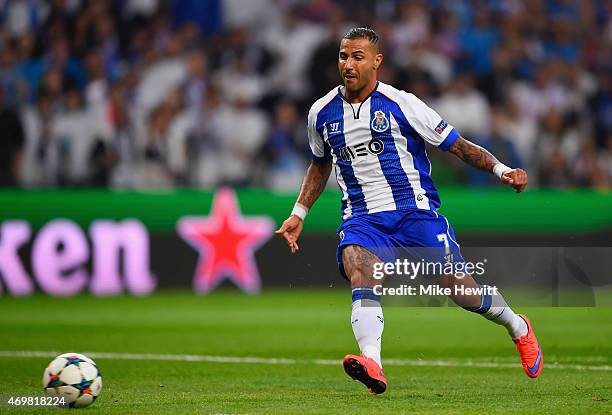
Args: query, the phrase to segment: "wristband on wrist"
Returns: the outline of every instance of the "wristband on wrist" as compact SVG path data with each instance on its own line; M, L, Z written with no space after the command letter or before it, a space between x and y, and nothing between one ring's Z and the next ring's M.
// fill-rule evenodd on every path
M296 203L293 208L291 215L295 215L301 219L303 221L305 218L308 212L308 208L307 208L303 205L299 203Z
M513 170L511 168L502 163L497 163L493 168L493 172L500 180L504 172L509 170Z

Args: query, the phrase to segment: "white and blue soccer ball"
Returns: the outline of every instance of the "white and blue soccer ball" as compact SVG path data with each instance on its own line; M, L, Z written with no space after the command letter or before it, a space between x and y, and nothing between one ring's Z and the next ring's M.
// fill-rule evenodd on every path
M69 406L75 408L81 408L91 405L99 395L102 389L102 376L95 362L91 359L81 354L75 353L66 353L56 357L47 367L44 372L43 379L43 387L46 393L50 396L63 398L64 403Z

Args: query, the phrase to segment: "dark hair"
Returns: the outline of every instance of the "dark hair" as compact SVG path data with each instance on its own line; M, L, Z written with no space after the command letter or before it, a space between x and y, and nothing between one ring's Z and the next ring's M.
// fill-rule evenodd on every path
M368 39L369 42L378 47L379 45L379 37L377 33L373 30L367 27L356 27L349 30L343 37L343 39L356 39L363 38Z

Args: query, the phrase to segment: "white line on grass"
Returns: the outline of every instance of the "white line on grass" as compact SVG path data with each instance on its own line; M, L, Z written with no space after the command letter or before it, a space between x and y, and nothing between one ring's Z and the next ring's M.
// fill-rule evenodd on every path
M232 363L255 364L284 365L311 364L318 365L339 365L341 360L323 359L315 359L309 360L301 359L279 358L241 357L204 355L172 354L132 353L91 352L84 352L87 356L97 359L124 360L176 361L187 362ZM511 363L476 361L468 359L464 360L452 359L425 360L415 359L390 359L384 359L384 365L399 366L442 367L502 368L519 368L519 364ZM52 358L62 353L50 351L0 351L0 358ZM612 371L612 365L589 365L546 363L546 369L557 369L587 371Z

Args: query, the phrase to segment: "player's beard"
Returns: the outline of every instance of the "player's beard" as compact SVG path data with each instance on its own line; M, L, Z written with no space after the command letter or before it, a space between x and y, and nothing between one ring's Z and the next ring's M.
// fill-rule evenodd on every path
M354 93L358 93L362 91L369 84L370 80L370 78L364 79L360 77L359 76L353 84L352 83L352 88L348 85L346 81L345 82L345 88L350 91Z

